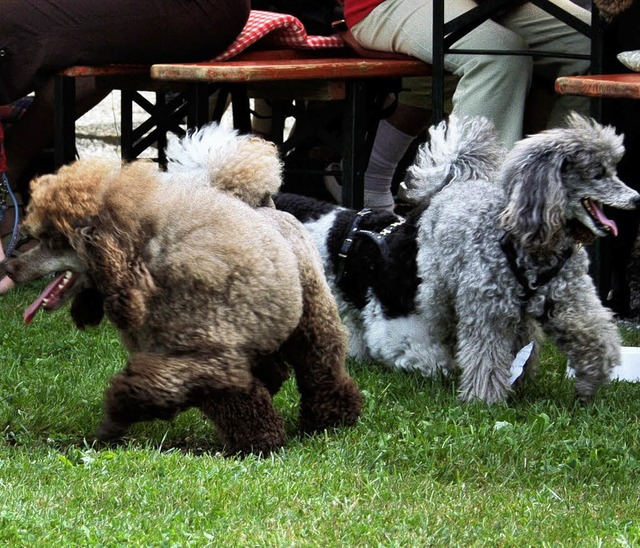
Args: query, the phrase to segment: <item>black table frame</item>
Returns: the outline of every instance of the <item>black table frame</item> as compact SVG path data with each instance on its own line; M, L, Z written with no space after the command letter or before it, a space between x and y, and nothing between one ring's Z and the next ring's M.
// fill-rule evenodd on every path
M453 48L452 46L461 38L514 2L514 0L486 0L474 8L447 22L444 17L444 0L433 0L433 36L432 117L434 124L444 120L444 58L446 54L453 53L459 54L524 55L538 57L565 57L591 60L592 72L599 73L602 66L602 24L595 3L592 12L592 24L588 25L571 14L560 8L549 0L529 0L535 5L591 39L591 55L584 55L553 51L529 50L506 51L502 50L474 50ZM601 112L601 102L596 100L592 102L592 115L599 120Z

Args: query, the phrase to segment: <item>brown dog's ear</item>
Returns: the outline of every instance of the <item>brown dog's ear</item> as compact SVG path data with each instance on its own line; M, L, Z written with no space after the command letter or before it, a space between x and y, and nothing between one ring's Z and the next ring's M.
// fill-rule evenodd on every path
M72 303L70 312L75 325L81 330L88 326L96 326L100 324L104 316L104 300L102 294L95 288L87 288L76 295Z
M142 326L148 313L147 304L155 292L155 283L145 263L139 256L128 232L114 232L112 224L108 221L108 215L96 219L92 226L78 229L75 233L72 244L87 266L88 273L95 283L101 294L103 308L108 319L120 329L136 329Z

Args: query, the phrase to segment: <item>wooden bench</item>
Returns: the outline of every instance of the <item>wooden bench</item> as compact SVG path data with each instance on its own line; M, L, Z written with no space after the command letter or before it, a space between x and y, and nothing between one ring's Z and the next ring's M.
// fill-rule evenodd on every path
M212 119L208 101L213 87L222 88L230 94L235 128L246 133L251 130L248 98L268 98L277 101L310 99L342 102L343 204L358 208L363 206L363 177L370 150L365 137L370 126L365 106L367 92L399 88L402 77L430 75L430 66L412 58L382 59L357 57L347 48L330 52L288 49L247 51L230 61L151 65L113 65L98 67L82 66L72 67L59 73L56 78L56 130L55 149L57 166L75 159L75 83L77 78L92 77L110 88L122 90L122 156L126 161L136 158L144 148L157 141L161 163L167 131L184 134L184 119L187 127L199 127ZM150 115L141 127L134 128L131 115L133 102L141 105ZM284 113L279 116L276 107L274 132L277 144L283 147ZM156 92L156 105L152 104L139 94L140 90ZM180 90L178 96L168 96L168 91Z
M555 83L555 89L557 93L569 95L579 95L598 98L615 99L633 99L640 100L640 73L625 73L623 74L595 75L559 77Z
M366 110L366 96L373 89L390 89L405 77L431 75L431 66L411 58L382 59L358 57L346 50L343 55L334 51L330 54L295 50L248 52L230 61L168 64L156 64L151 67L151 77L155 80L170 83L187 83L196 102L201 90L212 84L228 86L231 91L235 127L243 131L250 131L250 119L247 104L241 97L268 97L272 99L290 99L341 100L343 125L342 134L342 169L343 189L342 204L359 209L363 206L364 174L370 150L366 140L369 115ZM283 119L277 122L276 134L282 134ZM195 122L198 127L207 120L196 116Z
M55 131L54 144L55 162L58 166L74 161L76 154L75 112L76 96L76 83L78 79L89 77L95 78L97 85L103 85L108 89L118 89L122 91L121 106L121 157L126 160L132 160L139 156L141 152L153 144L158 143L159 159L162 164L167 131L179 132L182 120L193 115L183 100L167 101L167 88L150 79L150 65L135 65L116 64L100 66L74 66L59 72L54 79L55 91ZM133 124L133 103L140 105L150 116L136 128ZM151 103L140 92L143 91L155 91L155 104Z

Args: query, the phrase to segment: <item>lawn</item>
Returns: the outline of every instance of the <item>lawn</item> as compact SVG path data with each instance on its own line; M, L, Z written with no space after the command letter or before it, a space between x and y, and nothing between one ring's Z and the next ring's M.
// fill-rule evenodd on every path
M90 439L101 418L102 394L111 375L123 367L126 355L110 325L82 332L74 329L66 311L38 315L29 328L22 323L22 311L36 295L36 287L27 287L0 298L0 546L338 546L343 545L376 546L468 545L481 546L607 546L640 544L640 385L615 382L603 388L593 404L585 408L573 404L572 383L564 377L565 361L550 344L544 348L540 373L524 394L507 405L459 404L453 382L394 372L378 364L347 363L366 399L362 418L356 427L304 438L296 433L297 391L290 381L276 398L276 405L286 418L290 441L284 449L266 458L223 458L211 424L193 410L168 423L159 421L135 426L122 447L93 448ZM640 333L629 328L623 333L627 345L640 345Z

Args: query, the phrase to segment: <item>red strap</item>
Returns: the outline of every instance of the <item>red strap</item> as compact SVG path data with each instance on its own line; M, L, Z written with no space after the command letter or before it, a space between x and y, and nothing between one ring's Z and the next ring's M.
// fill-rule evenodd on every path
M7 173L8 169L7 161L4 146L4 127L0 122L0 173Z

